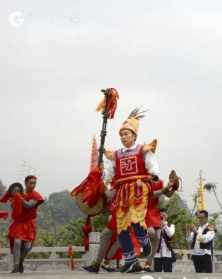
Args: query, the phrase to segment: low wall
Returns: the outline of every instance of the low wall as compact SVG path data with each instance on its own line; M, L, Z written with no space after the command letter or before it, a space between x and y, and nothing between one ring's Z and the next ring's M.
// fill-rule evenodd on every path
M69 268L69 262L70 260L67 255L68 253L68 247L33 247L32 254L38 254L47 255L47 258L45 257L41 259L37 258L27 259L25 262L25 268L32 271L66 270L70 269ZM86 253L84 253L84 247L78 246L72 246L74 254L79 251L84 255L80 258L74 258L75 269L80 270L81 266L90 264L95 257L99 247L100 237L100 233L94 232L90 234L90 238L89 251ZM191 250L175 250L178 259L174 265L174 271L181 273L187 272L186 273L194 272L192 261L190 260ZM0 270L5 271L10 271L12 268L12 256L8 248L0 248ZM222 273L222 251L214 251L214 271L218 273ZM61 257L61 253L66 255L65 257ZM144 259L139 259L142 261ZM115 264L115 262L112 263Z

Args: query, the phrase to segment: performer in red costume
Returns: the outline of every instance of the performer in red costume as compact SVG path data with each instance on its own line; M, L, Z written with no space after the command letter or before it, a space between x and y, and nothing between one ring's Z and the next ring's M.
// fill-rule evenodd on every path
M125 264L121 272L136 272L142 270L137 260L133 242L130 234L133 231L143 248L144 256L147 257L151 254L151 248L148 236L146 231L147 225L145 219L149 207L148 202L151 196L153 197L161 195L165 190L160 187L152 188L152 184L155 185L155 179L158 180L159 168L155 158L156 140L149 144L141 145L136 145L135 142L138 134L139 120L142 116L138 110L134 110L123 124L120 130L120 137L124 147L115 152L105 150L105 155L108 160L104 165L104 180L105 184L111 183L115 192L111 208L112 218L103 233L106 235L106 245L102 241L100 248L104 250L108 249L111 237L113 232L117 232L120 243L124 253ZM84 268L91 272L98 272L98 266L93 265Z
M103 128L101 132L101 144L99 152L98 168L90 172L86 179L71 192L71 194L81 209L89 215L93 216L93 214L88 214L88 209L94 209L97 204L101 210L103 203L100 198L104 195L104 186L111 182L114 186L115 192L113 206L112 218L108 228L112 231L113 224L116 229L119 241L123 250L125 262L122 272L136 272L142 269L136 257L132 241L130 235L130 231L134 232L143 249L144 256L148 257L151 251L151 247L147 233L147 225L145 219L148 208L148 200L153 194L151 185L153 176L158 176L158 166L155 159L155 149L157 142L155 139L151 144L136 145L136 141L138 133L139 121L144 115L136 108L129 116L127 120L123 123L119 131L120 137L123 147L114 152L105 150L105 154L109 162L107 166L104 166L102 175L101 160L104 150L104 139L106 134L107 114L106 108L103 111ZM109 99L109 93L107 90L105 96ZM159 190L160 195L163 190Z
M144 256L146 257L151 253L151 248L148 236L146 230L147 226L146 225L145 219L148 203L148 197L152 194L149 180L151 175L156 175L156 165L153 150L155 151L156 141L154 141L150 144L140 145L135 144L137 138L139 125L139 119L143 117L143 114L137 109L131 113L126 121L122 125L119 132L122 145L124 147L114 152L107 150L105 154L109 163L104 169L104 178L105 182L112 182L116 191L113 205L114 205L113 217L116 222L116 226L119 239L124 254L125 262L122 272L136 272L142 270L142 269L136 257L132 241L130 235L130 230L133 230L143 249Z
M36 224L37 212L38 206L44 202L43 197L37 192L35 190L37 179L35 176L31 175L25 178L25 194L23 191L23 186L19 183L13 183L5 194L0 200L2 202L11 201L12 207L12 217L13 221L10 226L8 232L8 236L10 243L11 250L13 254L14 261L14 265L12 273L16 273L18 272L23 273L24 269L23 264L25 258L32 247L32 245L36 237Z

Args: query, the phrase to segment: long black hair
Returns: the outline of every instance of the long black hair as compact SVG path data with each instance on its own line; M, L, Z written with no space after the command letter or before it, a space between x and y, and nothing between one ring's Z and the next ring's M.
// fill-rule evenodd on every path
M19 188L19 192L22 193L24 192L24 189L21 183L17 182L13 183L12 183L9 187L7 191L7 192L11 194L15 187L16 189L16 187Z

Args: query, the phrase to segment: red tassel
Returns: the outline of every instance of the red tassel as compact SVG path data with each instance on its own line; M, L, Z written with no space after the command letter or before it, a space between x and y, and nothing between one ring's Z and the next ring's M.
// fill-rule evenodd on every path
M70 270L73 271L75 267L73 255L73 248L71 244L69 245L68 246L68 250L67 254L69 259L68 265Z
M96 139L94 135L92 144L91 157L90 168L90 172L95 168L97 167L98 163L98 149Z
M117 106L117 100L119 97L119 95L116 89L114 88L108 88L108 93L109 95L107 105L107 111L108 117L109 119L113 119L114 117ZM103 98L103 99L99 104L97 107L97 111L104 111L105 107L105 98Z
M83 227L83 229L82 227L84 237L83 238L83 242L85 250L86 251L90 250L89 249L89 234L92 230L90 216L88 216L86 220L86 222Z
M108 117L109 119L113 119L114 117L117 106L117 100L119 97L119 95L116 89L114 88L110 88L111 93L110 93L107 106L108 113Z

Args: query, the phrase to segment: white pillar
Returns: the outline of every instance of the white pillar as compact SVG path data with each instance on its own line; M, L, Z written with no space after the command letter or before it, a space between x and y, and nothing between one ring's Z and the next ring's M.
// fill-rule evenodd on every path
M99 248L100 240L100 232L91 232L89 235L89 251L85 254L84 258L85 260L85 264L88 265L92 263L92 261L96 259L97 253Z

